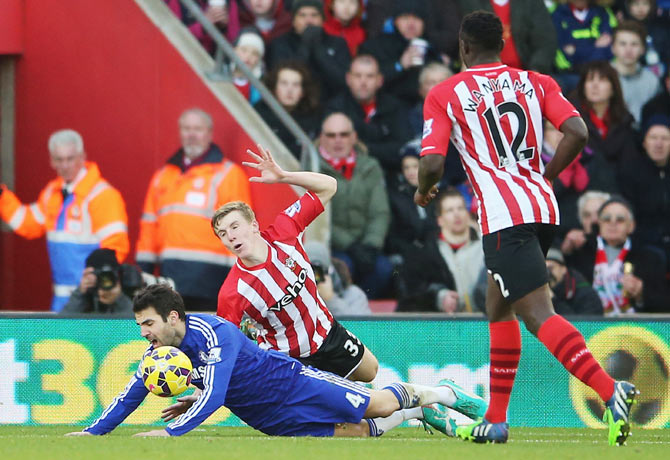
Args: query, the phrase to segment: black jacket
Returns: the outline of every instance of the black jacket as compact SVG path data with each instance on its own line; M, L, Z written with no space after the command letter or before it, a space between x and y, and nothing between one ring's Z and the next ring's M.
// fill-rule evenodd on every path
M638 241L643 244L656 246L664 251L666 255L666 261L670 268L670 206L670 162L663 167L657 166L646 154L640 153L634 157L623 171L620 179L623 196L628 199L633 207L636 223L635 235Z
M457 290L454 278L438 247L436 238L429 238L423 246L415 246L413 250L407 253L403 264L400 268L400 279L397 287L399 300L397 311L439 311L435 308L437 294L442 289Z
M386 253L391 254L398 254L403 255L409 251L413 251L417 246L425 243L428 237L433 235L437 230L437 225L432 201L428 207L421 209L421 214L413 199L416 188L404 181L389 189L389 200L392 218L386 243Z
M668 295L668 289L666 285L664 260L660 251L639 244L632 239L631 249L626 257L625 262L630 262L633 266L633 275L643 280L643 306L636 306L637 311L654 313L665 312L670 312L670 299ZM581 273L592 286L593 282L593 275L597 246L596 235L590 237L581 249L566 257L567 266L575 269Z
M621 188L619 182L619 175L622 169L627 167L627 160L637 152L634 132L632 128L633 117L628 112L622 121L609 127L607 135L603 140L598 130L591 120L587 109L580 106L579 110L588 128L589 140L583 151L581 162L586 166L589 177L588 189L614 193L621 193Z
M271 42L266 57L266 62L270 70L282 60L295 59L303 61L309 68L314 80L321 83L321 99L325 100L328 96L335 94L345 89L345 75L350 66L351 58L347 44L344 39L326 34L323 29L310 26L300 35L292 31L278 37Z
M568 269L562 281L552 288L554 296L552 300L555 311L561 315L603 315L603 306L599 296L588 281L578 272L572 269Z
M407 69L399 69L397 65L402 55L409 44L408 40L396 32L391 34L384 34L364 42L359 49L359 54L371 54L377 59L384 78L383 90L396 96L411 105L417 102L420 98L418 91L419 86L418 79L422 66L414 66ZM425 63L434 62L442 62L439 53L430 45L425 54Z
M256 111L278 137L296 158L300 160L302 151L302 144L296 139L264 101L260 101L255 107ZM294 120L311 140L314 140L318 134L320 127L321 114L320 111L308 112L299 112L295 111L290 113Z
M376 158L386 172L394 172L399 170L400 166L399 150L411 135L408 123L407 109L402 103L392 96L382 94L378 94L376 112L369 122L365 122L365 113L363 109L347 89L329 101L326 107L326 113L336 112L343 112L352 119L358 137L367 147L370 155Z

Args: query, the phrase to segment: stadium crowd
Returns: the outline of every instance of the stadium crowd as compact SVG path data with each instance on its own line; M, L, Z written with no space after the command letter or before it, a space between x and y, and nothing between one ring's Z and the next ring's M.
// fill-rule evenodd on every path
M368 314L370 309L357 286L371 299L394 299L399 311L456 313L483 311L486 279L475 197L453 145L449 148L440 195L426 210L413 203L423 128L423 101L432 87L459 71L458 28L462 16L479 8L495 12L503 22L505 45L500 58L508 66L552 74L588 125L589 142L580 155L552 184L562 213L560 231L546 262L556 309L561 314L621 314L670 312L670 1L666 0L359 0L197 0L207 18L219 28L246 66L260 79L315 144L321 157L321 170L338 181L338 191L331 203L331 248L312 248L323 271L319 291L335 314ZM212 120L207 113L193 108L180 116L179 125L182 144L150 181L140 226L136 260L144 273L171 277L189 309L214 310L218 289L235 260L212 233L208 219L219 205L234 199L251 203L246 174L212 142ZM87 256L97 247L113 249L122 263L129 249L124 199L101 176L94 163L85 162L83 139L72 131L55 133L49 143L52 166L60 177L47 185L36 203L26 208L4 185L0 189L1 218L20 234L33 239L47 233L58 311L69 301L69 312L87 290L96 288L105 296L90 274L99 268ZM230 67L233 83L295 156L300 157L301 146L259 96L239 68ZM215 52L214 42L178 0L164 0L210 54ZM541 156L549 162L562 134L547 121ZM88 232L81 241L66 241L67 226L83 220ZM118 209L102 223L98 209ZM110 264L121 279L121 266L112 258ZM79 202L60 215L60 204ZM116 311L112 308L82 308L78 311ZM58 258L69 259L65 267Z

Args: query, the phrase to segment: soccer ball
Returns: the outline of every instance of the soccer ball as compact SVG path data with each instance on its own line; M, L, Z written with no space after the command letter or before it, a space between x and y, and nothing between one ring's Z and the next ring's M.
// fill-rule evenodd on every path
M162 346L151 351L148 355L144 357L142 364L142 379L145 386L151 393L163 397L175 396L181 394L188 388L191 378L192 364L189 358L180 350L174 347L166 346Z

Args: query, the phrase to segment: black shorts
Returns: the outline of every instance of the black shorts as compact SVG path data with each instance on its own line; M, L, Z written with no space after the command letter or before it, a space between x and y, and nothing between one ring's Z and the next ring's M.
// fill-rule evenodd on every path
M510 302L517 300L548 282L548 277L545 259L547 253L553 241L557 226L549 224L538 224L526 224L510 227L484 236L482 241L485 258L485 265L500 289L504 298Z
M333 319L332 327L324 341L316 353L306 358L298 358L303 364L336 374L345 378L349 377L358 367L363 357L365 347L359 339L335 320Z

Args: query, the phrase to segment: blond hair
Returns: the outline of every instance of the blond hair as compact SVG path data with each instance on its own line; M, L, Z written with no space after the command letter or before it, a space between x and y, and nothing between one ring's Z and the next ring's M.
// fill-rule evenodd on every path
M235 211L240 212L246 221L250 223L256 219L255 214L251 207L247 204L241 201L234 201L225 204L216 210L211 219L211 227L215 234L217 234L217 227L222 219L229 214Z

